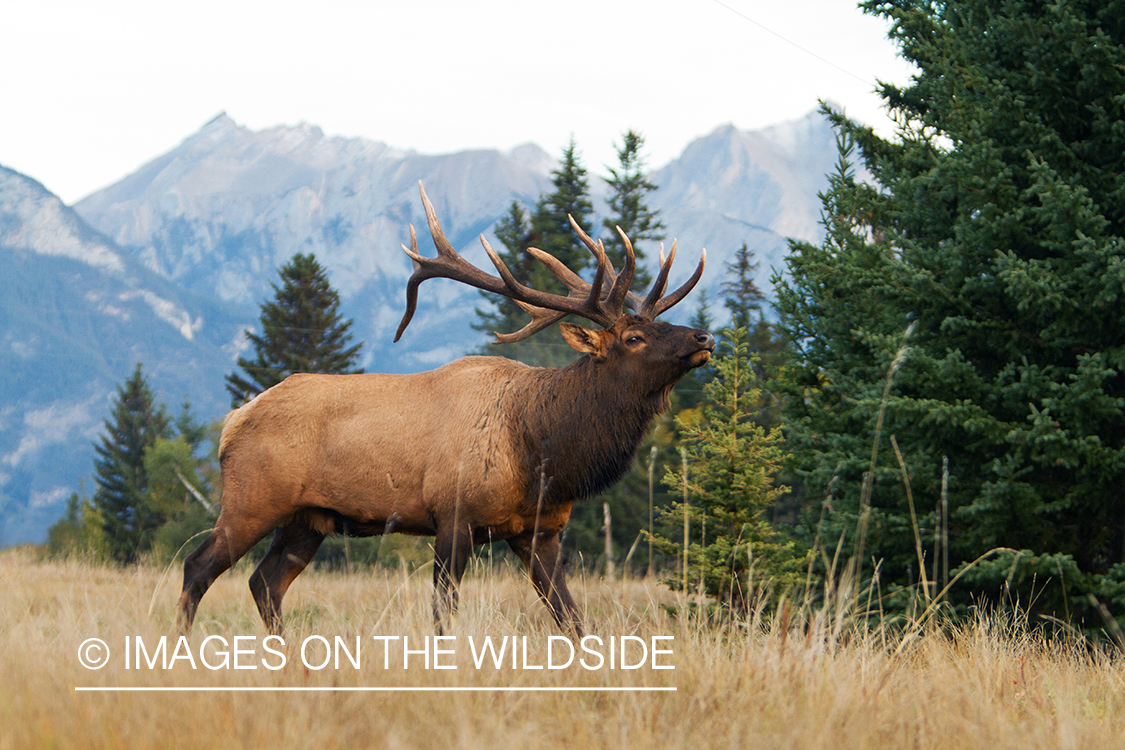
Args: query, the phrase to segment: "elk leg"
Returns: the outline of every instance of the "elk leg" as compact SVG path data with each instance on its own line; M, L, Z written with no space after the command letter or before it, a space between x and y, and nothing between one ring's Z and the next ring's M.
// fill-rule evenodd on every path
M561 546L556 530L540 531L536 536L529 532L507 539L509 545L524 564L538 593L561 629L573 631L580 638L583 634L580 612L569 591L565 581L561 559ZM534 539L534 560L531 554Z
M221 516L215 528L203 543L185 559L183 588L179 604L178 629L184 635L190 633L199 602L216 578L227 570L251 548L266 532L257 535L241 533L226 527Z
M443 632L444 619L456 612L459 599L457 589L462 578L472 551L472 529L451 525L447 528L440 528L435 538L434 583L435 587L433 609L436 629L440 636Z
M273 635L280 635L282 631L281 601L290 585L309 563L326 537L303 522L295 522L277 529L268 552L250 578L250 588L262 619L269 633Z

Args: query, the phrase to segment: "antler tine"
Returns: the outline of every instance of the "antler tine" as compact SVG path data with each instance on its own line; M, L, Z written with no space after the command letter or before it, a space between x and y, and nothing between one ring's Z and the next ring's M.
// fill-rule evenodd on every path
M436 213L420 181L419 187L428 225L438 254L437 258L427 258L421 255L418 249L416 231L412 223L410 227L411 245L409 249L402 245L404 252L411 258L414 270L407 284L407 306L394 339L397 343L416 311L418 285L426 279L440 277L453 279L487 291L512 296L512 292L502 280L482 271L463 259L445 236L436 217Z
M617 316L605 308L601 301L601 292L606 275L605 267L599 266L592 283L587 283L551 254L538 248L528 247L527 252L544 264L568 289L570 293L565 299L577 301L581 300L581 309L569 309L565 312L578 314L607 327L611 327Z
M666 290L668 277L676 252L677 241L674 239L669 255L665 258L662 243L660 253L660 270L651 290L643 302L640 314L644 316L650 316L654 319L656 315L653 311L656 305L663 296Z
M411 258L414 269L414 273L408 281L406 293L407 299L406 309L393 341L398 341L414 315L417 303L417 289L423 278L417 275L422 268L421 257L417 252L417 242L415 229L412 223L410 227L411 241L411 250L404 245L400 245L406 254Z
M655 318L682 300L691 291L701 278L704 270L706 258L706 250L702 249L700 262L691 277L672 294L657 299L652 306L651 317ZM675 252L675 242L669 256L667 265L669 269ZM666 285L666 273L664 280Z
M635 269L635 258L630 241L625 237L627 252L626 264L619 275L607 254L601 241L594 241L568 213L568 218L573 229L580 239L594 255L598 262L599 272L604 268L606 277L610 284L610 290L604 299L606 312L615 319L621 315L625 304L636 310L641 298L629 292ZM618 233L622 232L618 226Z
M567 314L523 303L516 300L517 304L534 319L518 331L511 333L493 332L497 339L494 343L512 343L523 340L538 332L563 319Z
M614 226L623 242L626 255L625 264L620 274L614 282L609 294L608 301L611 307L620 313L629 295L629 288L634 277L636 261L634 249L630 240L626 234L619 226Z
M527 247L526 251L542 263L574 294L587 295L591 285L585 281L550 253L534 247Z
M604 250L604 246L599 242L595 242L582 228L573 217L568 213L567 218L572 228L580 239L592 253L598 261L599 267L603 265L607 265L611 274L612 279L616 279L617 274Z

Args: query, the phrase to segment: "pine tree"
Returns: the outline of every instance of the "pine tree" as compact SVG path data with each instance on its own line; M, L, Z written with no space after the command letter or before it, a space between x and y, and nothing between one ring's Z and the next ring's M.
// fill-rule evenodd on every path
M1046 555L1074 563L1082 577L1035 590L1036 606L1063 616L1087 590L1112 588L1125 557L1125 507L1119 501L1125 468L1125 295L1120 294L1125 255L1125 7L1112 0L1036 4L999 0L973 0L961 3L868 2L865 9L893 20L892 36L919 71L909 87L881 87L901 126L894 142L826 109L844 138L854 140L877 185L858 184L849 170L839 170L824 198L827 240L820 246L796 243L789 261L789 281L781 280L779 307L797 354L788 369L787 420L795 462L812 498L834 487L827 519L845 534L849 515L859 515L863 473L869 469L877 415L885 415L873 482L865 553L883 559L882 581L905 585L918 578L914 537L896 459L886 441L895 434L908 466L923 539L929 537L942 484L942 459L948 459L949 555L953 570L995 546L1027 551L1004 565L980 567L964 579L991 596ZM905 356L885 401L882 384L897 352ZM1031 601L1030 577L1018 598ZM903 332L914 330L904 351Z
M245 372L245 378L236 371L227 376L227 389L232 397L232 406L236 408L294 373L339 373L362 372L355 367L362 344L350 346L352 321L343 319L339 312L339 296L329 283L326 273L312 254L297 254L279 270L282 286L274 285L275 299L261 305L261 334L246 333L255 351L253 359L239 357L237 366Z
M647 194L656 190L657 186L647 180L644 174L645 161L641 153L644 141L642 136L629 129L624 136L622 146L616 149L618 160L618 168L607 168L611 176L607 181L610 191L608 203L612 215L603 220L604 237L603 241L608 255L615 268L622 269L625 258L624 243L617 231L618 226L628 236L634 248L637 264L633 285L638 288L648 288L652 282L652 277L642 263L646 255L640 244L647 241L660 242L665 236L662 231L665 227L659 218L658 212L650 209L645 202Z
M773 483L784 457L778 430L768 432L754 422L751 411L759 398L753 355L749 354L745 328L724 331L723 351L713 358L716 376L704 387L706 398L703 420L679 423L687 458L686 484L680 466L668 465L664 480L678 494L686 493L688 501L675 503L662 515L668 535L658 538L660 549L670 556L679 556L683 550L682 519L689 518L688 570L667 579L672 588L681 589L685 581L689 591L699 589L736 612L745 613L768 584L776 594L800 583L804 564L791 541L785 539L770 525L767 515L777 498L789 489Z
M152 532L166 520L148 492L148 478L144 462L146 450L159 439L171 436L170 422L162 405L157 403L138 363L133 374L119 388L110 419L105 421L106 433L95 446L96 490L92 501L103 522L105 541L110 557L121 563L134 562L150 547Z

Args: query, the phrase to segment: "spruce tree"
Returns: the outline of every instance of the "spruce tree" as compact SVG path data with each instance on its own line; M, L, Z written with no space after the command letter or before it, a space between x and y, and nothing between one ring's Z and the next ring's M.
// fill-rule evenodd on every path
M513 201L507 214L496 224L496 235L501 244L498 254L517 280L528 285L532 275L534 265L539 263L526 250L535 242L528 214L518 201ZM476 330L488 333L510 333L520 330L529 320L528 314L509 298L481 291L485 307L476 309L477 321L471 325ZM528 362L533 356L529 348L529 342L518 342L497 346L490 342L485 344L477 352L481 354L500 355Z
M518 280L533 288L565 296L568 291L543 264L524 253L520 256L516 251L530 245L550 253L577 274L593 266L593 256L572 229L568 217L572 216L585 231L590 232L589 220L593 210L589 195L587 172L582 165L575 142L573 138L563 153L560 165L552 171L553 190L541 197L530 219L530 233L521 241L518 236L529 228L521 222L515 222L511 211L504 226L509 239L503 241L511 254L505 258L517 262L513 272ZM557 326L553 326L516 345L508 344L488 353L496 353L537 366L565 366L577 356L563 340ZM501 332L512 332L521 328L530 320L525 313L512 311L510 318L505 312L503 322L511 321L512 327ZM510 311L515 305L508 303L499 310ZM522 279L518 273L527 275Z
M773 482L784 458L778 430L766 431L752 419L760 384L754 368L755 356L749 352L746 328L724 331L721 352L712 359L716 375L704 388L706 398L702 420L679 421L686 458L686 476L678 464L667 465L664 481L678 497L686 494L688 500L675 503L662 515L665 535L656 540L663 553L681 560L681 570L666 580L675 589L700 590L736 612L745 613L768 586L776 595L800 583L804 564L794 545L770 525L768 513L779 496L789 489ZM683 520L688 519L687 571L683 572Z
M731 328L746 328L748 332L747 340L751 350L757 352L759 358L756 366L759 376L768 381L783 364L785 359L786 339L776 324L767 319L763 307L767 298L755 282L755 275L759 265L754 259L754 253L744 241L731 261L725 264L725 278L720 288L724 305L731 314ZM767 400L773 400L767 389ZM776 418L771 418L770 425L776 423Z
M702 367L694 368L684 375L671 394L672 414L678 414L686 410L699 409L704 400L704 387L715 375L713 359ZM711 305L711 298L708 289L702 288L695 293L696 308L687 324L693 328L713 333L718 339L718 333Z
M758 287L754 278L759 265L753 258L754 254L744 242L731 261L725 264L725 278L720 288L724 305L731 314L731 327L750 330L762 313L762 304L765 300L765 295Z
M63 516L48 528L46 545L48 554L54 557L68 558L75 557L91 562L104 561L108 556L104 524L102 517L97 508L89 498L81 496L76 491L67 499L67 509Z
M664 239L664 226L657 213L646 205L646 195L658 188L644 176L645 161L641 153L644 141L642 136L629 129L624 136L622 146L616 149L618 160L618 168L608 168L611 177L606 181L611 191L607 202L612 215L603 220L604 235L603 240L608 255L616 269L622 269L625 260L624 243L617 231L618 226L628 236L634 248L637 264L633 285L638 288L648 288L652 282L652 277L643 265L646 255L640 244L649 241L658 242Z
M354 367L363 344L350 345L352 321L343 319L339 312L339 296L329 283L326 272L312 254L297 254L279 270L281 286L274 284L275 299L261 305L261 334L246 333L254 349L253 359L239 357L238 364L246 376L234 372L227 376L227 389L232 398L232 407L237 407L294 373L341 373L362 372Z
M170 421L162 405L157 403L138 363L132 376L119 387L110 418L105 421L106 434L95 444L96 490L92 502L102 519L105 545L110 557L121 563L135 562L150 546L152 534L166 519L150 496L145 461L145 453L157 440L171 436Z
M593 209L589 194L587 171L581 162L573 137L568 146L563 150L561 165L551 172L553 190L541 198L532 217L531 227L535 246L553 255L577 274L594 265L593 256L573 231L568 216L572 217L588 234L591 230L589 222ZM568 291L543 265L536 262L532 267L532 278L541 284L534 288L564 294Z
M892 20L892 36L919 71L908 87L881 87L901 126L893 142L827 109L846 143L854 141L877 185L857 182L850 168L838 169L824 198L827 239L821 246L794 243L787 280L780 280L779 307L797 354L788 368L787 420L797 469L811 498L833 493L824 518L832 546L860 514L864 472L869 470L879 414L884 416L871 489L865 555L883 559L883 585L918 581L915 537L890 436L895 435L909 473L923 542L932 538L943 485L943 459L948 460L949 556L953 571L993 547L1025 550L1001 564L976 568L963 580L987 595L999 596L1006 583L1027 582L1013 597L1061 616L1078 608L1082 593L1112 590L1125 566L1125 510L1119 492L1125 476L1125 295L1120 294L1125 260L1125 7L1112 0L1040 4L1002 0L972 0L961 3L867 2L864 9ZM1031 591L1025 571L1046 557L1078 573ZM889 390L883 387L894 360L900 363ZM937 552L930 543L925 551L928 566Z

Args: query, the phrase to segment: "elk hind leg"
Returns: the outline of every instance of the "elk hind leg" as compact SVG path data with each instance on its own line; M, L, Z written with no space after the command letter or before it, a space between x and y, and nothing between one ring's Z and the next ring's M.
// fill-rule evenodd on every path
M221 515L216 526L202 544L185 559L183 584L178 613L178 629L183 635L190 633L199 602L216 578L228 569L267 533L268 529L255 534L244 532L225 523Z
M277 528L269 550L250 578L250 589L265 626L270 634L281 635L282 629L281 602L289 586L310 562L326 537L302 520Z
M435 589L433 607L435 626L439 635L443 633L443 624L456 611L459 599L457 590L471 555L473 543L471 528L451 525L447 528L440 528L435 538L434 581Z
M583 634L580 611L568 589L563 572L561 549L557 531L549 530L535 534L528 532L508 539L509 545L524 564L539 595L550 611L557 624L563 629L570 631L580 638Z

